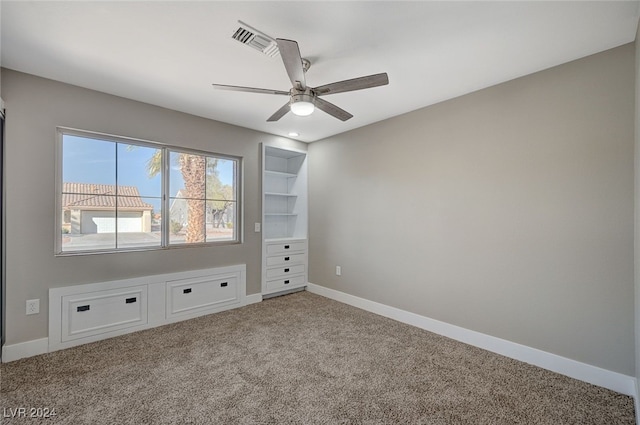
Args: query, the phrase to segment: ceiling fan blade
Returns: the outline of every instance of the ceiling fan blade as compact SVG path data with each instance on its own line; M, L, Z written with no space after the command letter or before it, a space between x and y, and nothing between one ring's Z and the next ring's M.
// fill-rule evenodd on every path
M306 84L305 75L302 63L302 59L297 42L285 39L276 39L279 51L288 75L294 88L302 90L306 89Z
M345 121L353 117L353 115L333 104L322 99L315 97L315 106L319 109L336 118L342 120L340 121Z
M290 111L290 106L288 101L284 106L277 110L272 116L267 119L267 122L273 122L277 121Z
M364 89L385 85L389 83L388 77L387 73L381 73L372 75L356 78L328 84L314 88L313 91L319 96Z
M247 87L227 85L215 84L211 85L216 89L225 90L246 92L266 94L286 95L290 95L290 93L285 91L278 90L266 89Z

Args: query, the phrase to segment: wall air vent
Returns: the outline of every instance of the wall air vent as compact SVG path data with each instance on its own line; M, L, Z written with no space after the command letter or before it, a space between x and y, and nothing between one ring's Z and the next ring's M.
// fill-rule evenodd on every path
M237 22L241 25L239 27L232 36L232 38L248 46L265 54L270 57L276 57L279 53L278 47L276 41L271 37L263 33L240 21Z

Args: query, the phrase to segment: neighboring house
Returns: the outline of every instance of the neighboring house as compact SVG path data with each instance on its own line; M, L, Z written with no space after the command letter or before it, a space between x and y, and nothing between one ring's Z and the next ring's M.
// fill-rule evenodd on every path
M188 223L188 208L185 191L181 189L176 194L176 198L173 199L170 206L170 220L182 224L182 226L186 227ZM229 205L222 211L214 211L207 203L206 214L206 224L215 227L222 227L226 228L229 221L229 217L234 217L233 205Z
M142 201L137 187L131 186L118 186L117 195L115 185L90 184L86 183L72 183L64 182L63 187L62 207L63 215L63 229L67 229L72 234L114 233L116 229L116 198L117 200L117 232L151 232L151 217L152 205Z
M184 190L180 189L176 194L176 198L172 200L170 207L170 221L179 223L183 226L187 226L187 203L185 198L186 194Z

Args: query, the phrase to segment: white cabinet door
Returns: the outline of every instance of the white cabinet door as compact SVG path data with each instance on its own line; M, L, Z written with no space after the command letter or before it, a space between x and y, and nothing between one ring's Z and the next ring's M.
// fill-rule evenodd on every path
M141 285L133 287L95 292L74 294L62 297L62 342L101 334L136 326L147 324L147 285Z
M170 318L174 316L221 306L239 303L241 295L239 291L238 278L233 275L226 276L216 276L185 279L166 282L166 317Z

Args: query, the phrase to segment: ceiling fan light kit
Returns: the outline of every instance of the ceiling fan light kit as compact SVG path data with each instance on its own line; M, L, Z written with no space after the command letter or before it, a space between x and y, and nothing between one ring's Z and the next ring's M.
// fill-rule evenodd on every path
M335 105L320 98L321 96L376 87L388 84L388 75L384 73L377 74L336 82L313 88L306 86L305 74L311 64L309 60L302 58L296 41L284 39L275 39L279 52L292 85L289 92L278 90L216 84L212 86L217 89L289 96L290 100L266 120L270 122L277 121L290 111L296 116L310 116L316 108L342 121L350 119L353 115ZM247 26L250 30L259 31Z
M291 96L290 107L291 112L295 115L300 116L307 116L313 113L315 109L314 100L313 96L308 94L295 94Z

